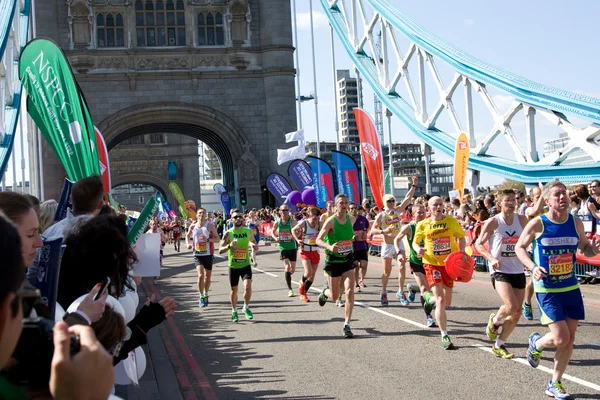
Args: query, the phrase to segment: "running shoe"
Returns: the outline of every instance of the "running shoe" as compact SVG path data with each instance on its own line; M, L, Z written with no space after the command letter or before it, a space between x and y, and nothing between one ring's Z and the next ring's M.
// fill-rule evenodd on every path
M305 283L304 285L304 283L300 283L298 291L301 296L306 295Z
M288 297L295 297L295 295L292 289L290 289L288 293Z
M205 300L203 296L201 296L199 302L199 307L203 308L206 307Z
M449 335L444 335L442 339L442 343L445 350L454 350L455 348L455 347L451 341Z
M356 290L357 292L361 292L361 287L358 283L356 286Z
M231 318L232 322L236 323L240 320L239 319L237 311L232 311L232 315Z
M364 280L363 278L360 282L360 285L364 288L368 287L367 286L364 281Z
M308 295L301 295L301 300L305 303L311 302L310 301L310 299L306 296Z
M531 305L527 305L524 301L523 306L523 316L528 320L533 320L532 306Z
M527 354L527 359L530 365L535 368L538 367L540 360L542 352L536 348L535 344L537 340L542 337L536 331L529 336L529 344Z
M494 324L493 319L494 318L496 314L491 312L486 329L486 333L489 340L494 341L497 339L499 327Z
M387 292L383 292L383 290L380 295L380 302L382 306L388 306L388 301Z
M350 325L344 325L343 332L344 338L353 338L354 336L350 328Z
M426 292L424 295L425 303L423 307L424 307L424 310L427 315L430 315L433 309L433 304L430 304L430 300L433 295L431 292Z
M408 299L410 302L414 302L415 300L416 294L418 290L416 290L415 286L409 283L408 285L407 283L407 289L409 293Z
M204 295L204 299L205 307L208 306L209 302L209 297L208 295Z
M432 315L427 315L427 327L432 328L437 326L435 321Z
M343 307L345 306L344 302L340 299L336 300L336 306L339 307Z
M560 380L555 382L549 381L548 385L545 390L546 395L562 400L567 399L571 399L573 398L566 390Z
M401 305L405 306L409 305L409 302L404 291L402 291L400 290L396 292L396 296L397 296L401 303Z
M253 319L253 315L251 311L248 307L247 307L243 309L243 311L245 315L246 319L251 320Z
M514 356L514 354L509 352L504 345L501 346L497 348L494 343L492 347L492 353L498 357L505 359L512 359Z
M323 290L319 296L318 298L318 302L321 307L323 307L326 303L328 298L327 297L325 294L325 289L323 289Z

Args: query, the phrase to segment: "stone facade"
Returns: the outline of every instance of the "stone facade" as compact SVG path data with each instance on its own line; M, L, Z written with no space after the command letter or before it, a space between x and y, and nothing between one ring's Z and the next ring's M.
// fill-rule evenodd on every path
M276 149L286 147L283 134L296 129L293 53L290 8L288 0L173 0L175 12L185 12L185 45L143 47L137 43L151 36L140 36L139 14L153 12L136 7L146 7L147 0L140 2L133 0L69 0L65 3L52 0L36 0L35 5L37 35L52 38L65 51L88 103L94 123L101 130L110 150L126 139L139 134L163 133L186 135L192 147L194 140L202 140L215 151L222 163L224 184L233 195L238 187L246 187L250 206L260 206L260 186L270 172L285 172L276 163ZM117 167L112 174L113 184L144 182L154 185L168 183L167 168L162 169L154 158L132 154L130 160L121 153ZM44 171L46 198L58 198L65 173L47 145L44 151ZM182 168L177 180L186 196L201 204L198 176L198 160L181 162ZM203 37L200 15L222 13L223 45L202 45ZM122 25L122 34L117 33L118 27L112 28L114 45L122 37L122 47L102 47L99 37L108 38L101 28L100 13L106 24L108 13L114 20L118 14ZM171 159L180 153L168 141L165 158ZM153 9L167 5L171 0L150 0ZM144 30L158 36L162 28Z

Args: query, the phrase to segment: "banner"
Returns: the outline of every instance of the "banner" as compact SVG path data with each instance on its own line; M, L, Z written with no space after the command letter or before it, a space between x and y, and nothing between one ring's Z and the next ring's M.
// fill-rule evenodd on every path
M190 218L196 218L197 216L197 209L196 205L194 201L189 199L184 202L184 208Z
M57 208L54 219L55 222L57 222L67 217L67 209L72 209L71 195L72 185L73 187L73 182L65 178L61 195Z
M288 170L288 175L300 192L310 187L313 187L313 180L312 171L309 165L303 160L295 160L289 165Z
M186 218L190 216L185 210L185 198L180 188L176 182L171 181L168 186L170 190L173 194L177 201L178 201L180 208L178 208L183 217Z
M383 164L382 153L378 135L371 117L365 110L358 108L353 108L359 135L361 151L364 159L364 163L374 200L378 207L383 210L384 181L383 180Z
M266 185L269 190L280 203L289 205L291 211L296 211L296 207L292 204L288 204L288 197L292 190L287 180L281 175L277 173L271 173L266 179Z
M156 198L158 206L158 211L160 215L160 213L164 213L166 212L163 207L163 203L161 197L160 192L157 192L156 194Z
M466 133L462 132L457 139L455 148L454 171L454 176L453 180L454 186L454 190L459 190L461 202L463 197L466 178L468 161L470 152L469 139Z
M135 224L135 223L137 220L137 218L130 216L128 216L127 225L128 228L128 232L132 229Z
M145 229L149 222L156 212L158 207L157 201L155 196L151 196L140 214L134 225L128 233L128 239L130 246L134 247L141 234L143 234Z
M307 159L313 173L313 185L315 193L317 207L322 208L326 208L326 203L329 201L333 201L335 196L334 187L334 176L330 165L322 159L316 157L308 156Z
M302 142L305 140L304 137L304 133L303 129L300 129L300 130L292 132L285 134L285 139L287 144L294 141L298 141Z
M168 213L169 217L174 220L178 218L177 217L176 211L171 209ZM185 216L184 217L185 219Z
M220 200L222 205L224 209L224 214L228 219L230 216L231 208L231 204L230 197L227 192L223 192L222 191Z
M111 193L111 180L108 150L104 139L98 128L94 126L94 130L97 147L98 158L99 162L99 167L104 189L105 197L105 201L109 201L106 197L106 193Z
M189 216L186 211L182 205L178 205L178 210L180 214L183 218L189 218Z
M23 50L19 62L19 77L28 95L27 102L27 108L30 115L62 163L69 179L73 181L95 174L100 174L99 162L93 124L83 97L80 93L69 64L59 47L53 42L47 39L34 39L27 44Z
M336 173L337 192L348 196L349 203L360 204L360 187L359 170L355 160L345 153L333 150L332 152L333 162L333 167Z
M121 209L121 205L114 199L110 193L105 196L108 198L109 205L115 209L119 211Z
M43 302L49 307L50 318L54 320L57 299L57 295L60 261L63 249L62 246L63 237L47 241L43 240L43 246L40 250L40 257L38 265L37 274L33 283L36 288L40 290Z
M162 203L163 210L168 213L170 214L170 212L172 209L171 205L170 204L167 200L164 200Z
M277 158L278 166L286 162L292 161L296 159L304 159L306 156L306 150L304 144L300 144L297 146L295 146L288 149L277 149Z

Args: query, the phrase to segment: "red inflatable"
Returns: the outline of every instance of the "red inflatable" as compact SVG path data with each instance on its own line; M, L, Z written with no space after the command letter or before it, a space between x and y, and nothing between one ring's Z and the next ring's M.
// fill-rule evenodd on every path
M451 278L455 281L460 282L469 282L472 278L474 271L474 262L473 258L459 251L452 253L448 256L446 260L445 267L446 271ZM463 262L463 255L466 259L466 263Z

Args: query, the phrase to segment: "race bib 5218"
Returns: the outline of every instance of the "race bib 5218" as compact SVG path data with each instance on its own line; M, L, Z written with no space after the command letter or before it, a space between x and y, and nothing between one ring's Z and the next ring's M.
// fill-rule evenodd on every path
M433 251L435 256L446 255L450 254L451 252L451 246L450 237L448 236L445 236L437 238L433 238Z
M573 269L573 254L561 254L559 255L553 255L549 257L549 263L550 275L562 275L571 274Z
M279 233L279 237L280 241L284 242L288 242L292 240L292 237L291 232L284 231L286 232L281 232Z

